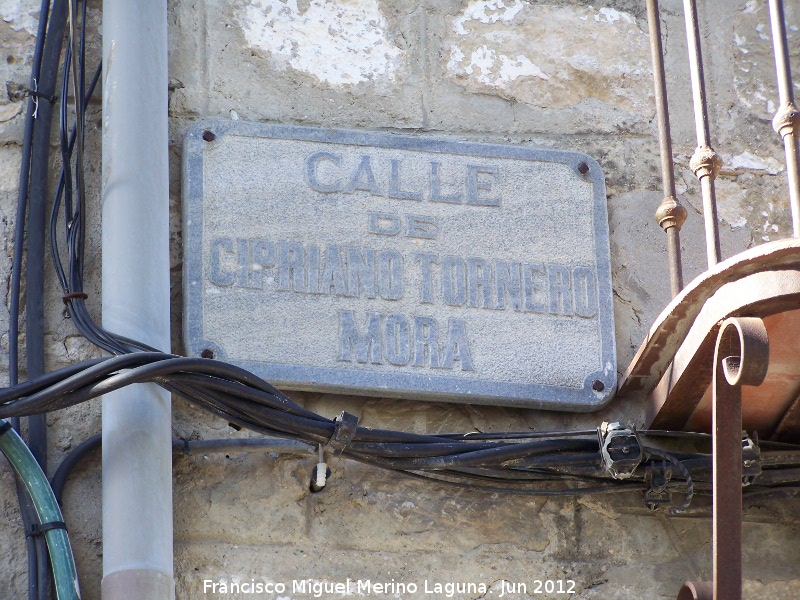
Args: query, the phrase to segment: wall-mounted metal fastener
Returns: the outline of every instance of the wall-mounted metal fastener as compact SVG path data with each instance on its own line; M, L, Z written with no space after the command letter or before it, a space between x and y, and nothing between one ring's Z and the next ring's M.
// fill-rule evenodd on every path
M215 140L216 136L213 132L209 130L205 130L202 134L202 136L203 140L207 142L211 142Z

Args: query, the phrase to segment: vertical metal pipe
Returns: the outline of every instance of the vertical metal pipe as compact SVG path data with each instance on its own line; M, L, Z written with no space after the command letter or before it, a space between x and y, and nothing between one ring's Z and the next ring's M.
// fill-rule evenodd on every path
M109 330L165 351L170 351L169 301L169 278L167 0L103 0L103 189L102 286L103 326ZM171 407L169 394L151 383L120 390L103 398L103 568L102 595L104 600L137 599L169 600L174 597L172 538Z
M769 0L770 17L779 96L779 108L773 120L773 127L783 140L786 159L787 173L793 229L793 237L800 237L800 164L798 160L798 146L795 132L800 126L800 113L794 103L791 74L782 0Z
M662 44L658 0L647 0L647 6L651 53L653 67L655 99L659 136L662 182L664 197L656 213L656 219L667 234L668 242L668 256L672 297L676 296L683 286L682 264L679 233L688 213L678 200L675 188L673 158Z
M722 165L722 160L710 145L710 134L701 50L699 25L695 0L684 0L684 7L694 107L697 143L698 146L690 162L690 167L700 181L702 193L708 265L709 269L721 260L721 255L714 181Z

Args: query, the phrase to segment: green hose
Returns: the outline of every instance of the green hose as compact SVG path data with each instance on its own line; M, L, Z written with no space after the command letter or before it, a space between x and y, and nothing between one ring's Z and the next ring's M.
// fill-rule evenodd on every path
M8 459L29 493L41 524L62 524L63 520L61 512L48 480L25 443L6 420L0 419L0 449ZM66 529L57 527L45 529L44 533L48 548L53 569L56 591L58 600L80 600L80 591L74 559Z

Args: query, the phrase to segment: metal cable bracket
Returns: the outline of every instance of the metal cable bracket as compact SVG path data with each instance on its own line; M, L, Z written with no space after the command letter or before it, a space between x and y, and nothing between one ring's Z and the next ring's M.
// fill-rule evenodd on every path
M615 479L627 479L631 477L643 459L643 448L635 428L626 428L617 422L613 423L603 422L598 429L599 445L604 469Z
M356 432L358 421L358 417L343 411L334 421L335 425L334 432L326 447L326 448L332 455L337 456L341 455L346 446L351 442Z
M672 475L672 469L669 465L668 461L663 460L659 463L654 463L646 468L645 475L645 482L649 484L648 488L644 493L644 501L647 508L652 511L656 510L661 506L671 504L671 494L668 488Z

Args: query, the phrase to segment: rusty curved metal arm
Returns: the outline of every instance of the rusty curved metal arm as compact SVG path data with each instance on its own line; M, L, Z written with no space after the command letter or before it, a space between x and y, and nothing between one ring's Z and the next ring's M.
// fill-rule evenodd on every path
M695 319L708 299L726 284L760 271L800 269L800 239L794 238L761 245L738 254L722 262L693 280L665 309L656 320L621 380L617 395L622 396L638 392L649 393L659 381L686 337Z
M761 318L735 317L724 320L718 332L714 356L713 404L713 533L712 582L687 582L679 592L678 600L742 600L742 557L741 553L742 529L742 470L741 385L759 386L765 378L769 362L769 346L766 329Z

